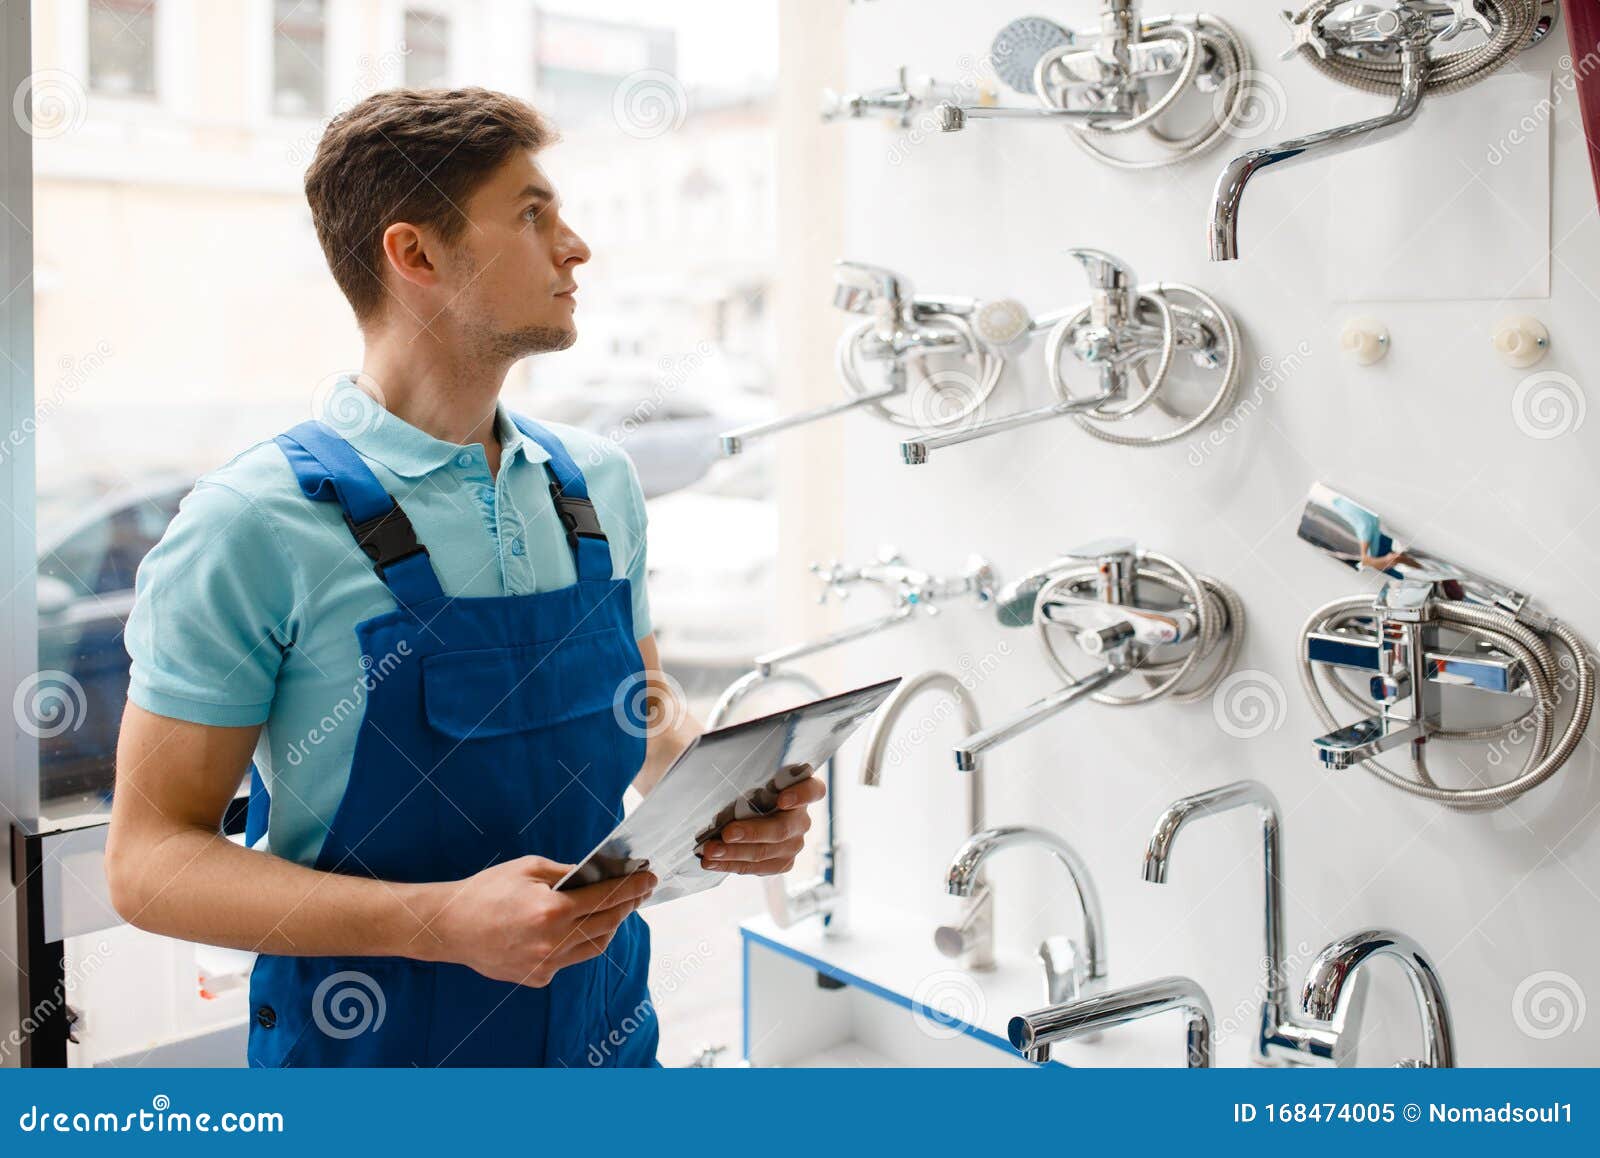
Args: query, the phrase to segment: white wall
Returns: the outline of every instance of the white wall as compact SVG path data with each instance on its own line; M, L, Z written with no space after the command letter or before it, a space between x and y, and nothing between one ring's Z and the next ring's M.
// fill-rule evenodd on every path
M1544 970L1565 974L1586 993L1600 996L1600 852L1593 742L1554 780L1505 812L1460 816L1385 788L1363 772L1323 773L1309 743L1321 730L1297 686L1296 636L1307 613L1330 598L1372 586L1298 542L1294 528L1308 483L1323 478L1372 503L1408 533L1533 593L1592 640L1600 636L1595 446L1600 420L1553 439L1529 437L1513 412L1513 392L1525 375L1489 358L1488 330L1502 314L1529 311L1548 323L1555 346L1545 365L1586 383L1600 346L1593 320L1600 281L1600 233L1575 100L1566 92L1554 115L1551 296L1535 300L1333 303L1325 289L1330 247L1341 261L1368 261L1359 233L1325 242L1330 199L1372 196L1334 183L1328 162L1262 175L1246 197L1239 263L1213 266L1205 255L1205 207L1228 146L1184 167L1132 175L1097 165L1054 128L986 123L917 141L870 122L831 126L845 159L845 256L889 265L926 291L1018 297L1040 311L1085 299L1084 277L1061 253L1072 244L1105 248L1129 261L1143 280L1188 280L1230 304L1249 338L1243 394L1257 393L1255 377L1306 342L1304 363L1196 467L1188 446L1131 451L1096 442L1066 419L938 453L924 468L900 465L897 430L858 414L837 421L827 440L842 451L843 477L819 474L813 493L842 519L846 559L861 559L889 540L915 564L953 573L976 550L1012 577L1087 539L1125 534L1235 585L1252 616L1239 668L1261 672L1285 693L1277 728L1247 741L1223 733L1209 703L1115 709L1086 704L995 751L990 761L990 822L1031 822L1058 830L1089 859L1106 904L1112 984L1172 973L1191 973L1208 989L1223 1026L1223 1063L1241 1064L1259 994L1260 861L1253 816L1245 811L1198 824L1180 838L1169 886L1146 886L1137 875L1151 824L1171 799L1247 776L1267 782L1284 804L1290 986L1297 994L1307 958L1336 936L1366 926L1395 926L1430 950L1450 996L1463 1064L1563 1065L1600 1062L1600 1015L1552 1038L1525 1033L1512 1003L1521 983ZM848 784L841 793L859 897L944 914L941 869L961 837L962 788L949 759L952 718L874 793ZM850 7L845 19L848 65L836 88L887 84L899 64L955 80L1007 19L1037 11L1079 26L1095 23L1094 4L885 0ZM963 609L838 652L843 681L1000 661L975 692L990 723L1054 686L1032 636ZM1208 9L1234 22L1281 91L1281 138L1331 125L1343 91L1301 62L1276 59L1285 37L1275 12L1247 0L1209 0ZM996 861L1001 948L1019 956L1072 916L1065 875L1042 854L1018 852ZM1416 1028L1398 970L1375 968L1366 1061L1416 1053ZM1369 369L1342 360L1335 341L1343 319L1376 313L1393 333L1393 355ZM1024 374L1002 384L989 413L1046 400L1037 347ZM1464 185L1497 177L1484 159L1492 141L1452 139ZM1430 261L1474 240L1423 230L1403 262ZM1523 70L1559 71L1566 44L1560 40L1520 59ZM833 318L832 335L844 323L819 293L810 307ZM833 383L817 383L812 402L838 397ZM1374 215L1419 209L1373 202ZM1483 89L1441 100L1488 100Z

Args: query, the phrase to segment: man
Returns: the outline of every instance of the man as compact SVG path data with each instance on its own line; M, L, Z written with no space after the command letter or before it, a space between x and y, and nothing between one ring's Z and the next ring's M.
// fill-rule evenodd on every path
M332 120L306 176L306 191L320 243L364 336L362 372L337 383L316 420L249 449L199 482L141 569L126 639L133 662L106 858L113 901L126 920L159 934L258 951L251 986L251 1065L512 1065L655 1064L656 1026L647 1011L648 930L635 912L656 883L648 872L563 893L551 886L620 819L626 787L648 791L699 729L661 673L646 597L644 498L630 460L603 437L509 415L496 400L514 362L575 341L576 273L590 252L568 225L537 156L552 134L535 109L500 93L466 90L381 92ZM708 869L775 874L791 867L823 787L814 777L785 792L777 815L730 824L704 851ZM219 836L219 821L254 758L247 849Z

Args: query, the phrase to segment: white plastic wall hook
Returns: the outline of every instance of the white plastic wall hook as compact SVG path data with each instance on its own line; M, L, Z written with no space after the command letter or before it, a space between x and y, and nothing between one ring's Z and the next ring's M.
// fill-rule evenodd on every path
M1026 309L1021 303L1012 299L996 299L979 302L973 314L973 323L975 331L982 340L993 346L1009 346L1027 337L1030 331L1031 318Z
M1369 317L1354 317L1346 322L1340 337L1340 347L1352 360L1361 365L1370 365L1384 358L1389 351L1390 337L1386 327L1377 319Z
M1527 315L1512 315L1499 320L1492 334L1492 343L1496 351L1507 365L1517 368L1530 367L1544 358L1549 349L1550 341L1548 330L1538 319Z

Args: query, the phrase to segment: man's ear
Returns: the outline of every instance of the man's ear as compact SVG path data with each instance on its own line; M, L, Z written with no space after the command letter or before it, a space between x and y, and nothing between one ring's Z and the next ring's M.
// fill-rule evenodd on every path
M439 272L433 259L432 250L435 241L415 226L404 222L396 222L387 227L382 238L382 250L390 270L396 277L422 287L432 287L439 283Z

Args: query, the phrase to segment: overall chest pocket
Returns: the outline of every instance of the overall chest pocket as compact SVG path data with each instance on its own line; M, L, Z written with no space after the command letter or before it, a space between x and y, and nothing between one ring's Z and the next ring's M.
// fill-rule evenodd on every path
M640 664L637 648L618 631L609 630L547 642L511 647L453 652L423 657L423 709L429 727L455 740L482 740L533 732L602 713L623 712L619 701L630 694L630 677L636 682ZM617 726L609 721L596 721L605 727Z

